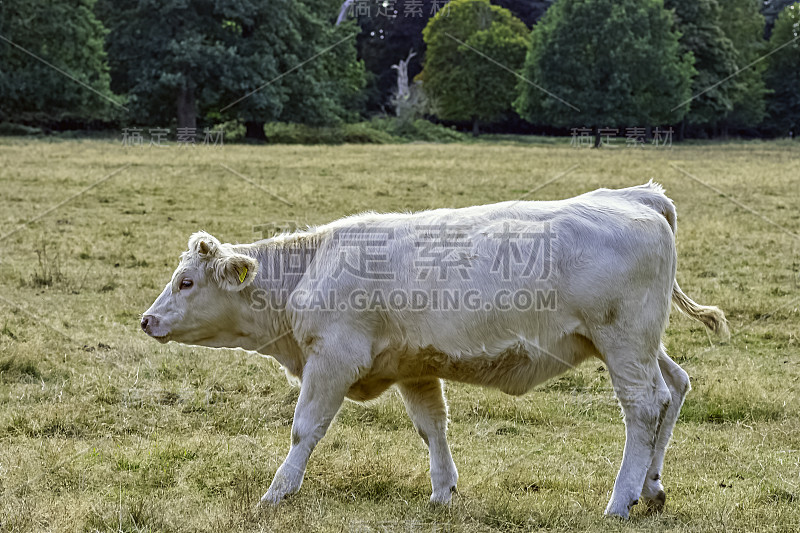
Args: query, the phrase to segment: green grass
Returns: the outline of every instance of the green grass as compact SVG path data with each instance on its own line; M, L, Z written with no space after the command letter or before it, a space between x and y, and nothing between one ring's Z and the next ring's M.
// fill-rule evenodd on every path
M747 209L751 209L794 234L800 233L800 151L790 142L683 145L671 149L574 149L562 144L525 144L509 139L463 144L224 147L220 149L124 148L118 142L5 139L0 142L0 237L35 219L0 242L0 529L11 531L259 531L520 531L524 530L697 531L795 531L800 524L800 241ZM639 184L652 177L664 184L679 209L679 281L697 302L722 306L732 323L733 339L723 345L711 340L700 325L674 313L665 340L669 352L692 376L693 384L666 460L667 508L655 516L635 507L628 523L602 518L621 456L624 438L620 412L601 364L588 364L519 398L460 384L448 384L451 413L450 442L460 474L459 493L449 509L430 508L427 455L394 392L367 406L348 403L313 455L302 491L277 509L254 509L288 449L296 392L275 362L240 351L160 345L139 332L138 317L164 287L191 232L204 228L224 241L249 242L261 237L262 228L320 223L363 210L402 210L478 204L516 198L573 168L531 196L556 200L594 189ZM225 169L225 165L293 204L288 206ZM44 213L126 165L122 171L41 217ZM676 166L748 207L744 208L685 175Z

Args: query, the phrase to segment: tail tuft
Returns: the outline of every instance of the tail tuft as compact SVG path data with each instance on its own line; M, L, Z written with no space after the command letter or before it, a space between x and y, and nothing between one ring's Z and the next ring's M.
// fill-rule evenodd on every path
M672 299L677 308L689 317L701 322L713 332L720 337L726 340L730 338L730 332L727 320L722 310L715 306L705 306L697 304L682 291L675 280L673 287Z

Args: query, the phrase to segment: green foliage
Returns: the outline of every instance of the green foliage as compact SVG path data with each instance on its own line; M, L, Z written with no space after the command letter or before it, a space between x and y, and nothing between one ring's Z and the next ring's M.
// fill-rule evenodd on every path
M316 125L329 125L356 120L359 116L365 100L361 93L366 83L363 62L357 58L356 39L357 27L354 21L337 26L332 24L340 6L339 0L286 0L290 12L291 26L287 28L263 27L257 39L274 42L281 52L274 55L280 73L291 72L279 80L283 93L283 108L277 120ZM275 7L274 3L270 2L266 9L270 18Z
M248 0L200 0L189 2L181 0L126 0L119 2L101 0L101 13L110 28L108 45L114 88L130 94L133 122L164 125L164 117L178 116L179 125L193 125L195 116L215 123L239 118L246 123L282 120L321 124L353 119L358 108L358 94L364 84L363 64L355 57L355 38L346 38L355 31L352 24L334 27L327 18L335 12L337 2L326 0L256 2Z
M236 119L216 124L212 129L215 131L223 131L223 137L226 143L233 142L240 142L244 140L246 131L246 128L243 121Z
M443 143L456 142L467 140L468 136L454 129L422 119L408 120L401 120L390 118L385 119L373 119L370 123L372 127L380 130L385 131L401 141L413 141Z
M40 128L28 126L21 124L6 122L0 122L0 135L5 136L18 136L37 135L41 135L42 131Z
M109 118L114 105L103 97L114 99L109 87L110 81L103 44L106 30L93 14L94 0L65 1L25 0L5 0L0 6L0 34L6 39L0 40L0 121L4 120L34 124L44 124L62 120L88 120L94 118ZM70 79L53 67L57 67L96 92ZM29 54L37 56L53 66L49 66ZM9 44L8 40L31 53L26 53L16 46Z
M268 141L275 144L303 144L307 145L356 143L361 144L385 144L396 142L395 138L385 132L372 128L369 123L344 124L335 126L323 127L292 123L276 123L268 123L265 127L265 131Z
M247 91L246 69L261 66L266 77L274 73L274 67L245 47L238 50L231 43L242 35L243 27L238 21L245 17L246 7L243 3L241 11L226 10L225 18L212 0L200 0L196 2L143 0L100 0L98 12L110 31L106 42L112 74L112 88L130 95L131 122L165 127L171 124L168 117L176 117L176 101L180 99L189 116L188 122L193 122L198 107L201 113L219 105L225 88L232 82L239 83L242 95ZM268 112L275 109L275 88L268 87L249 99L248 106ZM276 19L281 22L280 12L276 12Z
M692 55L679 53L678 36L671 28L671 18L660 0L588 0L578 1L564 0L553 5L533 30L530 46L523 71L524 81L519 81L519 97L515 103L516 110L529 121L561 126L649 125L678 122L685 112L686 106L676 107L689 98L689 86L692 69Z
M775 51L769 58L768 68L765 75L768 88L773 91L768 101L769 120L767 125L776 135L786 136L792 130L796 137L800 132L800 39L800 3L796 3L785 8L776 21L769 44L771 50Z
M265 133L270 143L279 144L390 144L416 141L420 142L454 142L466 140L467 135L454 130L422 119L410 120L401 120L394 118L376 118L370 121L326 127L316 127L307 125L275 122L265 125Z
M735 50L737 68L742 70L728 82L733 84L731 97L733 109L725 118L725 123L734 127L752 127L758 125L765 116L765 97L767 92L763 77L766 61L758 61L766 52L766 43L763 36L765 23L764 17L759 11L763 2L759 0L727 0L721 10L720 23L725 34L731 41Z
M732 42L721 29L720 8L716 0L664 0L664 6L675 11L675 27L681 33L680 42L682 53L692 52L695 60L694 65L697 73L692 80L691 95L697 97L692 100L687 117L688 123L698 125L715 125L732 111L737 94L737 83L733 80L724 81L737 71L737 53Z
M498 119L511 110L511 104L515 96L515 76L497 64L501 64L512 71L517 71L523 63L528 29L506 9L491 5L487 0L452 0L447 9L439 12L431 19L423 31L423 36L428 48L423 70L419 77L423 82L423 88L433 100L436 114L445 120L473 120L490 121Z

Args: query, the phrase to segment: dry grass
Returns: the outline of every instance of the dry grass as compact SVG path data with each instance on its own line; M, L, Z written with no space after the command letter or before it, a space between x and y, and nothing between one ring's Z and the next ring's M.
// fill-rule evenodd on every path
M200 530L437 531L553 530L792 531L800 527L800 240L687 176L680 168L793 233L800 233L800 153L792 143L742 143L682 146L670 150L582 150L564 146L493 143L446 145L271 147L226 146L222 149L124 148L108 141L56 142L5 139L0 142L0 292L0 529L15 531L67 530L178 531ZM516 198L574 166L578 167L531 195L538 199L564 198L599 187L629 186L654 178L663 183L679 208L679 279L685 291L700 302L720 305L732 321L733 337L728 344L714 344L699 325L675 314L665 340L669 351L691 374L694 388L685 405L665 467L667 510L656 516L635 508L629 523L602 518L625 439L620 415L603 368L589 364L520 398L460 384L449 384L452 450L461 475L459 493L449 509L430 508L426 453L394 393L369 406L348 403L313 455L302 492L277 509L253 509L287 450L296 393L275 363L244 352L158 345L138 331L138 317L166 283L191 232L203 228L225 241L250 242L266 227L323 222L361 210L400 210L476 204ZM127 164L125 169L13 234L7 234ZM224 164L294 204L291 208L223 168Z

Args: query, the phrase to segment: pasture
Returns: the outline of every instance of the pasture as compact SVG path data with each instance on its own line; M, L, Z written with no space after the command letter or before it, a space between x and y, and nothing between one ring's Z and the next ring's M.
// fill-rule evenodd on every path
M117 141L40 141L4 138L0 147L0 529L10 531L514 531L545 529L557 531L796 531L800 525L800 152L793 142L688 144L667 148L580 150L561 143L520 144L509 140L460 144L306 146L124 147ZM323 223L354 212L456 207L513 199L561 199L601 187L623 187L646 182L650 177L662 183L678 208L679 283L697 303L722 307L730 322L733 337L726 343L709 337L702 325L674 312L664 340L669 353L691 375L693 388L684 405L665 463L666 510L656 515L634 506L629 523L602 517L622 455L625 428L606 373L601 363L589 363L520 397L456 383L447 384L451 421L448 437L461 478L450 508L431 507L427 452L394 392L366 406L348 402L312 456L301 492L277 508L254 508L288 449L296 390L275 362L246 352L158 344L139 331L139 317L168 281L191 232L204 228L224 242L251 242L284 227Z

